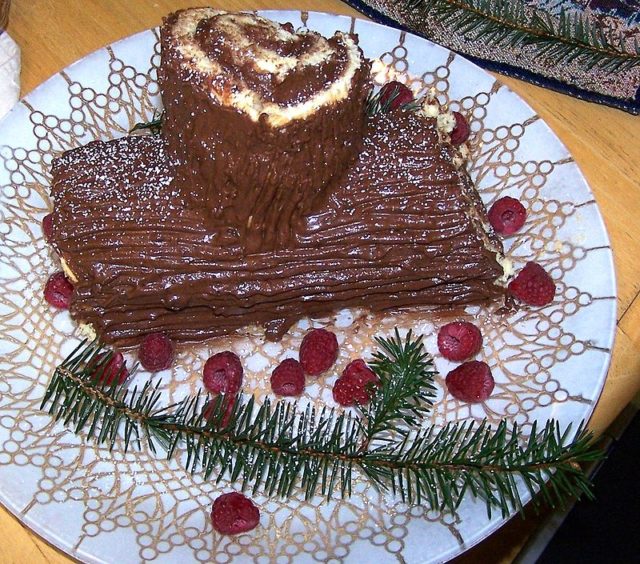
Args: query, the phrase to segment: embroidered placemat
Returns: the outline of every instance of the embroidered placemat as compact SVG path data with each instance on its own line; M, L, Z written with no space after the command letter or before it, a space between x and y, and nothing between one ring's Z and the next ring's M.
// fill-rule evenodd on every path
M634 114L640 114L640 0L344 0L373 20L418 34L464 55L484 68L512 76L586 100L616 107Z

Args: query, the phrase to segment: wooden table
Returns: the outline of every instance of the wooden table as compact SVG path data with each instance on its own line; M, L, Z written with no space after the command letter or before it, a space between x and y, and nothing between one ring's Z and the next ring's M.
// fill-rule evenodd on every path
M640 389L640 237L636 235L640 214L640 119L617 110L584 102L507 77L499 77L533 107L567 146L584 173L595 194L612 240L618 280L618 326L612 364L604 391L591 422L591 428L597 432L603 431ZM22 48L22 93L26 94L51 75L96 49L123 37L157 25L163 15L181 7L203 4L192 0L54 0L47 1L13 0L8 31ZM0 509L0 562L61 563L70 560L24 527L4 509ZM230 10L238 9L289 8L318 10L357 15L356 11L337 0L210 1L209 5ZM522 534L498 533L502 553L490 552L505 559L522 543Z

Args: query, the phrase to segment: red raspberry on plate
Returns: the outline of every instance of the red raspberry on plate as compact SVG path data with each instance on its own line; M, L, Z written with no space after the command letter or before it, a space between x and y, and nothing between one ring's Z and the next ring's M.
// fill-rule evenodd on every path
M549 274L539 264L532 262L528 262L519 274L509 283L508 288L510 293L524 303L535 306L544 306L552 302L555 295L556 289L555 283Z
M392 81L382 86L379 95L380 105L383 107L387 107L387 111L392 111L408 104L414 101L414 96L411 90L405 85L397 81Z
M174 345L171 339L163 333L156 332L146 335L140 344L138 353L138 357L141 364L146 370L153 372L161 371L170 367L174 357Z
M260 516L259 509L246 497L242 494L237 492L231 492L220 496L214 501L212 509L211 516L213 527L217 532L227 535L234 535L244 533L253 529L259 524Z
M520 201L514 198L506 196L497 200L492 206L488 213L489 220L495 231L500 234L509 235L517 232L524 225L526 218L526 210Z
M450 136L450 140L453 145L459 145L465 142L469 137L471 131L470 126L466 118L459 112L453 111L452 113L456 121L456 124Z
M96 381L108 386L112 385L117 377L119 385L120 384L124 383L129 376L129 372L126 366L123 355L119 352L114 352L106 365L98 366L105 357L107 353L103 353L97 356L93 362L96 366L93 371L93 375Z
M380 385L379 378L367 365L362 359L358 359L351 362L343 371L341 376L336 382L333 389L333 397L336 402L343 406L364 405L370 401L371 388Z
M438 333L437 340L438 348L443 357L449 360L456 361L461 361L476 355L481 349L483 340L481 332L476 326L469 322L465 321L455 321L447 324L441 327Z
M44 287L44 299L51 305L60 309L69 309L74 288L72 284L64 273L64 272L59 271L50 276Z
M48 214L43 217L42 223L42 227L44 236L46 241L48 242L51 240L53 227L53 214Z
M299 361L289 358L284 360L273 370L270 381L272 389L275 395L282 396L300 396L304 390L305 382L304 371Z
M225 351L216 354L210 357L205 364L203 372L203 379L205 387L213 394L225 393L228 394L235 394L241 389L243 378L243 368L239 357L234 353L230 351Z
M485 401L491 394L494 388L494 380L489 367L486 363L479 361L470 361L462 364L447 374L445 382L449 392L457 399L469 403L477 403Z
M312 376L317 376L331 368L337 359L338 353L338 342L335 334L324 329L313 329L305 335L301 344L299 354L299 359L305 373Z

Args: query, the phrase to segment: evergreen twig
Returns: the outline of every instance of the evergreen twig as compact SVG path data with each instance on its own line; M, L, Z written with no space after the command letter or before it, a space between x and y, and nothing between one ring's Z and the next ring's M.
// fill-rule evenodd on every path
M407 11L428 12L429 16L452 31L473 40L481 39L488 44L511 47L532 45L536 47L538 55L547 57L556 65L577 61L589 69L597 67L609 71L625 72L640 65L640 46L636 43L634 52L628 49L623 35L596 29L584 15L561 8L557 17L538 10L527 12L522 1L498 0L403 0Z
M153 116L151 120L147 122L140 122L135 124L133 128L129 132L130 134L135 132L144 130L148 129L154 136L160 134L164 120L165 114L165 110L159 111L154 110Z
M385 96L385 92L382 88L377 90L372 89L369 93L365 102L365 112L367 116L371 117L379 113L386 113L390 111L394 102L400 93L399 89L396 89L388 95ZM420 108L420 103L416 101L401 105L402 109L412 111Z
M174 405L161 407L159 387L148 382L141 388L128 389L126 384L103 385L95 366L104 367L109 358L97 342L81 344L55 371L42 402L43 408L74 430L114 449L117 443L126 451L133 445L140 449L143 435L154 453L159 442L172 458L182 445L188 469L219 480L226 478L240 483L242 488L286 498L298 487L309 498L316 495L349 497L356 470L365 475L380 491L391 491L410 503L425 503L434 508L454 511L468 492L485 500L489 514L495 506L505 515L523 505L519 483L532 494L541 488L542 498L554 504L569 496L591 495L590 484L578 465L601 457L590 434L580 427L575 434L561 428L552 420L525 440L518 426L504 421L494 430L487 423L457 422L440 429L423 425L433 400L435 371L420 338L409 333L403 340L396 331L394 338L377 340L380 348L370 366L380 376L381 387L372 391L371 405L361 407L362 418L351 411L299 406L297 402L265 400L260 406L253 397L239 397L229 411L229 399L222 396L209 400L199 395L187 398Z
M403 341L396 328L394 337L387 339L377 337L376 341L380 348L374 355L371 367L381 380L381 387L372 388L373 397L369 404L361 408L366 422L366 435L369 440L380 439L381 433L393 431L393 434L407 435L411 430L419 426L432 407L436 389L433 383L436 373L432 358L426 353L421 339L414 339L411 330Z

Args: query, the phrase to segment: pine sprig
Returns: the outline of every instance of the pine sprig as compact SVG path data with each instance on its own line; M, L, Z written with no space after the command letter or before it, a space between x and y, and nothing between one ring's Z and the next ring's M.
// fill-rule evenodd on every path
M227 398L188 397L177 404L161 407L159 387L148 382L141 388L128 389L124 383L103 384L99 376L109 358L97 343L82 344L56 369L41 405L58 420L111 449L121 444L125 452L133 445L140 449L143 436L154 453L159 442L169 457L183 455L187 470L221 481L224 477L239 483L242 488L286 498L299 488L307 499L319 494L327 498L350 496L356 471L369 479L379 490L393 492L409 503L425 503L435 508L454 512L467 492L485 500L489 512L497 506L504 515L522 506L521 487L533 493L541 488L544 499L553 504L569 496L591 495L590 486L579 465L600 457L591 437L582 427L574 434L550 421L540 433L534 431L526 440L517 426L503 422L494 430L487 423L453 422L441 429L423 425L434 396L432 359L426 354L421 339L409 333L403 340L397 332L391 339L377 339L380 347L371 365L381 379L381 387L372 391L372 401L359 416L351 411L306 407L285 400L257 402L252 396L242 396L230 407Z
M365 102L365 112L368 117L371 117L379 113L386 113L390 111L396 98L400 95L400 91L396 88L392 93L385 93L384 89L373 90L375 89L370 90ZM416 101L401 105L402 109L412 111L420 108L420 103Z
M217 399L205 421L199 403L185 400L184 409L179 408L180 415L169 426L175 433L173 448L179 443L184 443L187 458L186 465L191 472L202 471L206 479L215 474L218 482L224 477L241 483L243 489L250 488L255 492L262 491L271 496L289 497L296 486L305 492L307 499L318 493L329 497L338 490L343 498L351 494L351 476L363 430L358 418L347 412L337 413L332 409L324 408L319 411L310 406L299 412L296 404L285 401L272 402L268 399L260 406L252 396L236 403L228 421L224 422L227 407L224 398Z
M165 116L165 111L163 110L159 112L155 110L153 116L151 120L147 122L140 122L135 124L133 128L129 132L130 134L138 131L149 130L153 135L157 135L161 133L162 128Z
M372 389L373 395L372 401L362 409L366 424L366 434L369 441L380 437L383 432L405 435L421 424L433 405L436 389L433 383L436 373L432 358L426 352L421 339L414 339L410 330L403 341L396 328L394 337L387 339L377 337L376 341L380 348L374 355L371 367L380 379L381 387Z
M627 50L624 36L613 32L605 33L592 25L584 15L561 8L557 18L540 11L527 12L523 2L506 0L405 0L406 10L427 11L431 17L450 29L474 40L481 39L486 43L498 46L521 46L534 45L540 56L546 56L556 64L566 64L576 60L587 68L598 68L609 71L627 71L640 65L640 45L636 44L634 53Z
M386 462L388 472L383 476L391 485L391 490L409 503L426 503L431 506L455 510L467 492L485 499L489 516L493 507L498 507L505 516L513 509L522 510L522 501L518 483L518 478L533 496L539 488L544 500L554 507L564 502L567 497L585 495L592 497L589 481L580 468L580 464L596 460L603 455L594 447L592 435L580 427L571 439L570 426L562 433L556 421L549 421L541 432L537 432L535 424L528 441L523 444L519 426L502 421L494 430L485 421L480 424L469 422L449 424L438 431L431 427L407 437L400 443L378 450L367 456L366 462L373 461L372 467L363 466L370 478L379 480L379 466Z
M120 436L124 437L124 449L128 451L132 438L141 449L141 437L145 435L151 451L156 452L154 438L167 445L170 437L161 425L156 425L153 416L159 410L158 406L162 395L158 388L159 382L154 386L149 381L139 390L137 386L131 389L120 383L118 377L113 378L112 384L102 383L101 378L113 354L104 348L96 341L88 342L84 340L54 372L41 403L41 409L48 405L47 410L57 421L62 421L64 425L72 427L76 434L82 431L88 439L93 439L100 444L108 444L111 450Z

